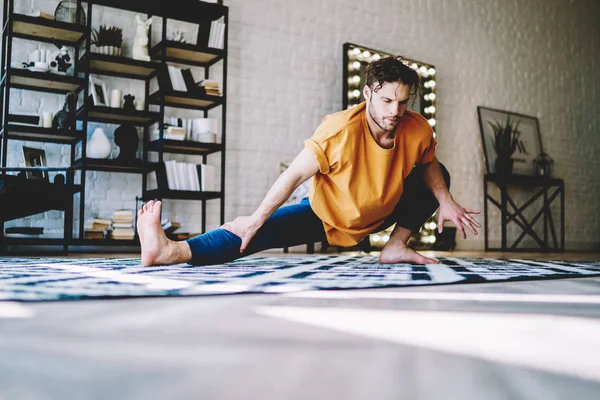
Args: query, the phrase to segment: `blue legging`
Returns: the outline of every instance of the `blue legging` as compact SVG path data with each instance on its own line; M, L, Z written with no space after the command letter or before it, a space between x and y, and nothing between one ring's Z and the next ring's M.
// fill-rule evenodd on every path
M227 230L220 228L214 230L187 240L192 253L192 259L190 264L201 265L220 264L267 249L288 247L304 244L325 241L326 237L322 222L312 210L308 198L304 198L299 204L281 207L272 214L257 232L248 245L244 253L240 253L241 238ZM394 210L374 232L378 232L386 229L396 223L400 226L416 231L424 224L435 211L439 205L429 188L425 184L423 180L423 166L417 165L405 180L403 193ZM447 187L450 188L450 175L444 166L440 164Z

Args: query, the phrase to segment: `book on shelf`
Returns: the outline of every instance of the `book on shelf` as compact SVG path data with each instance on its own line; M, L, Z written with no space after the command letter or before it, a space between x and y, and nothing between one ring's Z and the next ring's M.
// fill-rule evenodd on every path
M213 48L219 49L223 49L224 45L225 23L223 22L223 18L218 20L212 21L208 40L208 47Z
M86 230L85 232L84 230L84 238L87 239L104 239L105 237L105 233L103 230L102 232L90 231Z
M181 68L170 65L167 66L172 89L172 90L177 91L188 91L183 77Z
M54 16L50 14L37 10L28 14L28 16L46 19L49 20L54 20Z
M206 94L209 95L217 96L221 96L220 90L220 86L219 82L212 80L203 80L197 83L198 86L203 88Z
M181 69L180 72L182 76L187 91L190 92L195 92L199 91L192 74L190 69Z
M173 232L181 227L181 223L174 221L169 220L171 219L165 219L161 221L161 223L162 227L166 234L174 233Z
M38 234L33 234L15 233L6 233L4 236L4 237L9 238L29 238L31 239L38 238L41 236Z
M181 162L173 160L168 160L161 164L157 164L156 169L149 174L148 183L148 190L158 189L161 190L187 191L194 191L198 192L207 191L217 191L216 167L212 165L204 164L197 165L192 163Z
M186 240L190 238L190 234L187 232L177 232L173 233L171 233L167 236L172 240Z
M187 130L181 127L173 126L167 126L163 128L163 138L171 140L178 140L182 141L186 139L187 135ZM160 132L158 128L152 132L150 137L151 141L160 139Z
M5 228L5 233L8 234L16 234L35 235L39 235L43 234L44 228L42 227L22 227L17 226L13 227L9 227Z

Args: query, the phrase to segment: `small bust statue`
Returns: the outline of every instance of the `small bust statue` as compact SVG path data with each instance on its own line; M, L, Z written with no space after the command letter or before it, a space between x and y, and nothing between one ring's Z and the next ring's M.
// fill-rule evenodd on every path
M129 94L124 96L124 102L123 109L130 110L135 110L135 107L134 102L135 96Z
M75 125L75 116L77 104L78 97L75 92L69 92L66 96L65 102L62 109L58 112L56 114L53 119L52 124L53 129L62 131L69 130L73 129Z
M119 148L119 153L117 160L125 164L134 164L137 160L136 154L137 152L139 139L137 130L134 125L124 124L115 129L114 136L115 143Z

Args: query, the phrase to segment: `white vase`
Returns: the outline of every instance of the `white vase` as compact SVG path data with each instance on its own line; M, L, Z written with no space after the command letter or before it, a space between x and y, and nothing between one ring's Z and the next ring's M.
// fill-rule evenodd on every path
M87 158L100 159L106 159L109 157L111 150L111 144L103 130L100 128L96 128L87 143L86 150L86 154Z

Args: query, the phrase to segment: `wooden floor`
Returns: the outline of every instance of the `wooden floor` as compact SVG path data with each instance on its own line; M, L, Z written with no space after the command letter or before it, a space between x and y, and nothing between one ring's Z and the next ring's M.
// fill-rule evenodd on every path
M0 399L451 399L600 399L600 277L543 281L452 285L370 290L253 295L32 303L0 302ZM579 253L543 254L452 252L453 257L488 257L577 260L600 260L600 254ZM282 252L269 252L262 255L282 256ZM431 256L448 255L441 253L426 253Z

